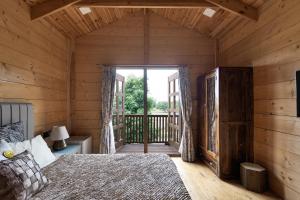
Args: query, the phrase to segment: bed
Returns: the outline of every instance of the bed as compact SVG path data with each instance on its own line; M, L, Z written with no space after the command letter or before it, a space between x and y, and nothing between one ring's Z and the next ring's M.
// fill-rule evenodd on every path
M89 154L64 155L51 164L42 169L49 181L48 185L35 195L32 199L42 200L63 199L77 200L86 199L160 199L191 199L178 173L175 165L171 159L166 154L117 154L111 155ZM31 104L18 104L0 103L0 125L3 125L21 120L26 124L26 139L30 139L33 135L33 125L32 108Z
M190 199L187 191L178 173L175 165L166 154L132 154L98 155L92 154L90 155L71 155L63 157L44 169L44 173L50 181L49 185L36 195L35 198L46 199L123 199Z

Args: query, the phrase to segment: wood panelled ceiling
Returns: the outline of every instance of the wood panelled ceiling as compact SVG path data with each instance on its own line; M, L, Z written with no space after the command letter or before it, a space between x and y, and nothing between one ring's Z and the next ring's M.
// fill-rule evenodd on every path
M43 18L61 32L68 37L75 38L100 29L107 25L111 24L124 17L132 15L143 10L143 8L111 8L91 7L92 12L83 16L77 6L69 6ZM225 28L239 20L247 20L233 13L217 7L212 8L218 12L211 18L203 15L204 8L150 8L151 11L176 23L182 26L196 31L200 33L209 35L213 37L217 36ZM259 7L267 0L240 0L240 1L255 8ZM48 0L24 0L29 6L33 6Z

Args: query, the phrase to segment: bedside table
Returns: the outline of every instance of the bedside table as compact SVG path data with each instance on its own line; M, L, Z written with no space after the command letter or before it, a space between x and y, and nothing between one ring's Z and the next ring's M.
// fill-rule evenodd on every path
M92 137L90 136L69 136L71 137L67 139L66 142L68 145L72 145L75 144L80 145L81 148L80 153L83 154L88 154L92 153Z
M62 156L64 155L79 154L81 153L81 145L79 144L69 144L71 145L67 145L67 147L61 150L56 150L52 151L52 152L57 159Z

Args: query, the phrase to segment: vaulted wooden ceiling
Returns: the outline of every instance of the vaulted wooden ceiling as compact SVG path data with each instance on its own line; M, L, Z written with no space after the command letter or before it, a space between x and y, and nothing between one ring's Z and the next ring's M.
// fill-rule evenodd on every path
M98 30L109 24L113 23L122 18L128 16L133 15L137 12L142 11L143 7L136 6L132 8L129 6L116 7L108 6L103 6L91 7L92 12L83 16L79 10L79 7L74 4L64 7L41 18L47 21L65 35L69 37L75 38L96 30ZM164 7L162 6L158 8L154 7L148 8L153 12L174 22L182 26L196 31L200 33L207 34L213 37L217 36L223 29L240 20L248 20L238 15L243 13L243 11L235 13L227 9L210 4L215 7L212 8L218 12L211 18L203 15L203 12L206 6L196 7L191 6L187 8L171 7L162 8ZM239 1L244 5L256 9L260 7L266 0L234 0ZM28 5L32 7L39 5L52 0L24 0ZM65 2L72 1L72 0L64 0ZM79 1L73 0L73 2L81 2Z

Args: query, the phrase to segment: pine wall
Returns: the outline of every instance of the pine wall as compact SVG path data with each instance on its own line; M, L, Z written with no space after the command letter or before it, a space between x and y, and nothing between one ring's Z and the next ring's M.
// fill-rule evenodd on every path
M101 84L102 68L96 64L122 64L135 65L144 64L144 56L148 57L150 64L187 64L190 69L194 107L193 124L194 130L196 137L198 133L196 129L197 125L196 114L197 103L196 98L196 78L214 65L215 55L214 49L215 41L205 36L181 27L151 12L149 18L148 34L144 34L144 12L138 12L133 16L127 17L98 31L93 32L76 40L75 51L75 67L71 74L72 80L71 102L72 106L72 130L74 134L83 135L89 135L93 136L94 145L94 151L97 152L99 148L99 133L101 105ZM144 42L147 36L149 40L149 48L145 47Z
M69 75L68 64L71 42L67 39L55 29L43 20L32 22L30 19L30 13L29 8L23 1L11 0L1 0L0 3L0 93L0 101L5 102L23 102L32 103L34 110L35 132L40 133L51 128L54 125L63 124L67 124L68 120L68 95Z
M254 129L255 133L254 150L255 161L261 164L267 168L269 172L269 181L271 189L285 199L300 199L300 120L296 116L296 86L295 81L296 71L300 69L300 5L298 0L272 0L264 4L261 9L260 18L258 22L246 21L242 21L220 39L220 47L219 58L221 65L230 66L254 66Z

